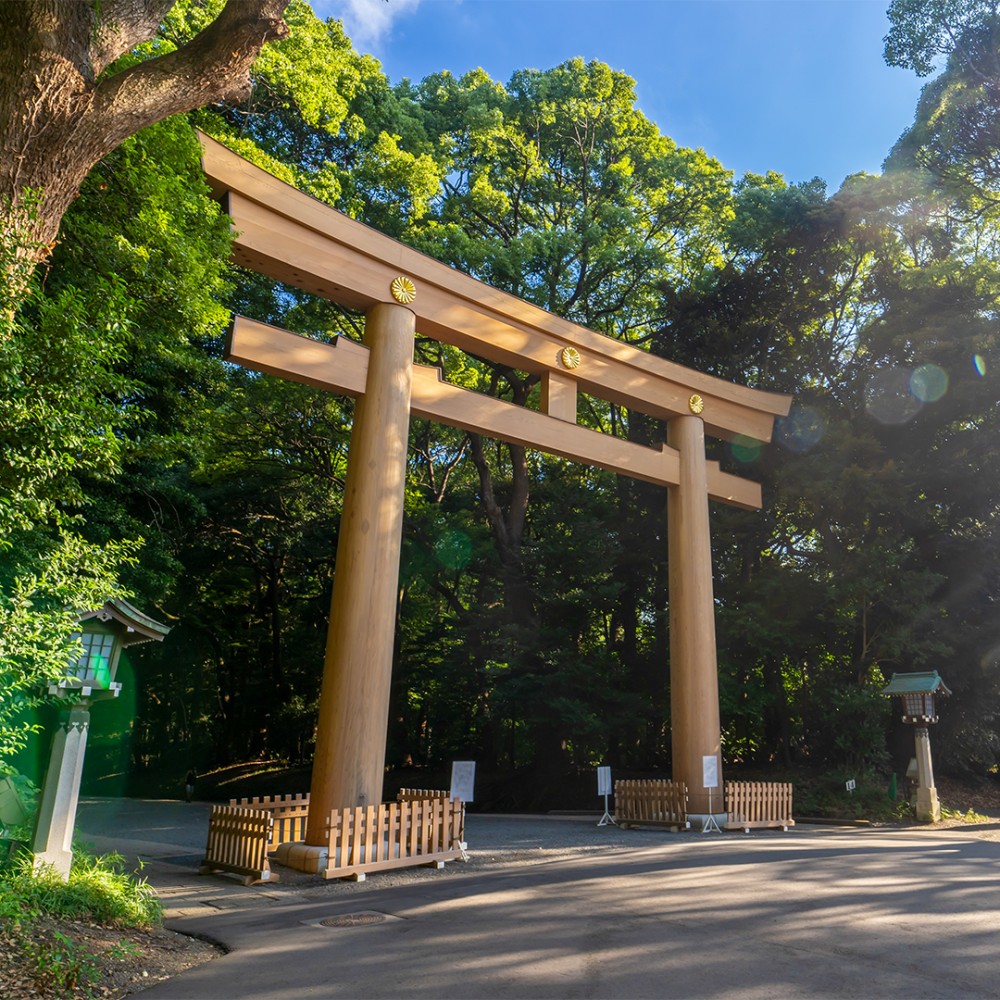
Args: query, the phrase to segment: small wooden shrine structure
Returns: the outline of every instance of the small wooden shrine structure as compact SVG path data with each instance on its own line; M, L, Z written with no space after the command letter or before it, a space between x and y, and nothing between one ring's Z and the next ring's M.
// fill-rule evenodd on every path
M894 673L890 682L883 690L883 694L898 698L902 712L901 719L903 723L914 727L914 737L918 784L916 806L916 819L928 822L938 822L941 817L940 806L934 781L928 726L938 722L936 699L950 696L951 692L944 683L937 671L926 672Z
M163 640L171 628L150 618L123 599L116 599L81 615L79 637L83 650L81 656L67 667L65 675L49 684L48 692L65 700L53 738L48 766L41 794L32 848L36 866L51 865L64 880L68 879L73 856L72 841L90 721L91 704L96 701L118 698L122 685L116 679L120 656L124 648L140 643Z

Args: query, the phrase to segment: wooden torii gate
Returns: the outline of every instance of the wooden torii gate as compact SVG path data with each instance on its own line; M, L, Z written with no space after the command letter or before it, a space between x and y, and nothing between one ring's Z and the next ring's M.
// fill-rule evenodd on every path
M727 473L705 458L705 434L770 441L774 418L788 413L790 398L730 384L654 356L570 322L458 272L350 218L272 176L208 137L200 134L206 178L233 220L235 261L249 269L366 313L363 347L343 338L330 345L237 316L230 337L228 359L253 369L356 397L319 712L306 844L324 846L330 809L380 802L384 768L409 423L411 413L668 487L670 669L673 777L688 783L691 814L707 814L710 799L703 783L703 757L715 756L721 783L720 726L708 500L712 499L750 509L761 507L760 485ZM415 332L541 378L541 413L445 383L438 369L413 364ZM648 448L576 424L578 391L652 415L667 423L667 444Z

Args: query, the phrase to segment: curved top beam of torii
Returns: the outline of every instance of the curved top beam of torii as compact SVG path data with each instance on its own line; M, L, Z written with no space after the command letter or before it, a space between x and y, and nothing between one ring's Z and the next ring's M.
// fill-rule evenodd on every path
M770 441L774 418L788 413L791 397L745 388L681 366L571 322L466 275L359 222L283 182L200 132L205 174L215 194L223 198L237 233L233 259L250 269L352 308L363 309L390 300L390 287L396 278L410 279L417 295L406 306L415 313L417 332L455 346L471 354L542 376L544 413L537 414L500 402L482 422L477 411L491 409L485 398L456 388L451 413L421 405L420 382L429 387L437 376L429 373L414 386L413 412L656 482L672 483L675 451L594 440L608 437L576 425L576 390L667 420L697 411L708 433L729 440L739 435ZM318 343L241 319L236 323L230 358L252 367L355 395L351 377L318 376L317 350L327 372L348 363L348 356ZM719 471L717 465L710 470L709 495L745 508L760 506L758 485ZM572 442L586 437L600 456ZM621 460L601 457L623 445ZM632 472L629 456L633 449L642 460ZM268 357L267 341L273 345L273 356Z

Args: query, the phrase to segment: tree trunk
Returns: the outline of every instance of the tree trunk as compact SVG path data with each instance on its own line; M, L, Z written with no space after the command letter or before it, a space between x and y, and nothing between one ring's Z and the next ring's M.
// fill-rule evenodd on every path
M213 101L246 95L251 88L250 68L265 43L288 35L282 16L289 0L229 0L214 22L189 42L168 53L108 74L107 68L122 55L155 38L160 22L175 0L18 0L2 4L0 51L0 280L6 287L7 307L14 307L24 287L25 268L46 259L56 238L63 215L92 166L134 133L155 122ZM32 195L38 199L37 211L29 211Z

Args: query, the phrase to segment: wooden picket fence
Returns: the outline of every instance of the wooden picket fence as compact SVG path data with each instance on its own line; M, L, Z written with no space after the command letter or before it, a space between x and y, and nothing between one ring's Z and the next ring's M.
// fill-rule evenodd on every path
M233 807L242 807L267 812L271 817L273 822L267 848L268 853L275 851L280 844L304 840L309 804L309 793L303 794L276 796L265 796L230 800L229 805Z
M398 802L432 799L446 801L451 799L450 791L427 789L401 788L396 796ZM455 806L452 811L452 844L459 844L463 853L467 846L465 839L465 803L458 799L454 799ZM463 860L467 860L467 855L463 854Z
M329 866L321 872L326 878L352 878L363 880L367 872L416 865L435 865L442 868L445 861L465 858L465 806L446 791L402 788L395 803L333 810L328 827L329 841ZM278 875L271 871L268 856L280 846L304 840L309 807L309 794L232 799L229 806L214 806L210 820L208 848L200 872L227 871L243 875L246 885L258 881L278 881Z
M792 815L792 783L741 782L725 782L726 809L728 816L726 829L742 829L747 833L752 828L781 828L785 830L795 825Z
M615 821L624 828L635 825L651 825L664 826L676 829L686 829L691 826L687 818L687 788L685 783L666 779L647 779L643 780L619 780L614 783Z
M441 868L446 861L462 858L464 853L461 838L465 831L458 814L465 813L461 801L436 793L434 798L405 798L397 802L332 810L330 819L328 868L322 872L325 878L352 878L363 881L367 873L415 865L431 865Z
M279 881L279 876L271 871L268 856L268 850L273 822L272 817L266 811L235 806L214 805L211 812L205 856L199 867L200 875L220 871L242 875L244 886L265 881Z
M420 799L448 799L451 797L449 792L443 790L410 788L401 788L397 794L397 802L412 801Z

